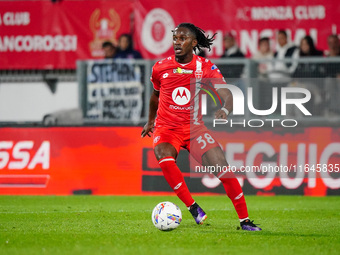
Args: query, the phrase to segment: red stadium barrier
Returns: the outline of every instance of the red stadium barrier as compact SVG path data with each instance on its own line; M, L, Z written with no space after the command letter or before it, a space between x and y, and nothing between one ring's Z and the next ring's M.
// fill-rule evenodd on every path
M315 40L317 47L323 50L327 49L327 36L331 34L339 34L340 20L337 16L340 12L340 5L335 1L311 0L307 3L296 0L285 1L275 0L270 1L266 0L256 1L247 0L241 1L236 0L226 1L168 0L151 1L145 0L134 0L62 1L55 3L51 1L0 1L0 69L75 69L77 59L103 58L101 43L106 40L116 42L120 34L134 32L135 46L146 59L162 58L172 54L172 35L170 31L178 24L182 22L190 22L202 28L211 34L218 32L211 51L206 54L211 58L220 57L223 53L223 34L227 31L232 31L237 39L241 50L250 55L257 51L258 39L262 36L270 37L275 44L275 34L278 29L286 29L291 39L298 45L302 37L308 34ZM135 18L131 24L132 13ZM179 5L182 10L188 11L178 11Z
M42 1L0 1L0 50L1 54L0 63L0 69L75 69L77 59L103 58L103 54L101 46L104 41L109 40L116 43L121 33L130 33L130 16L133 10L133 0L129 0L121 1L117 0L105 1L63 1L55 3L48 1L40 0Z
M0 137L0 194L15 195L67 195L74 194L119 195L173 194L163 177L153 153L151 138L140 139L141 127L52 127L50 128L1 128ZM325 163L335 166L340 164L340 128L324 128L315 127L294 129L294 133L285 133L281 130L267 131L232 131L219 136L222 147L227 149L228 158L230 165L244 164L253 158L253 164L258 165L265 161L264 148L272 148L276 153L270 160L282 164L285 159L287 164L316 164ZM260 178L246 179L240 179L245 193L263 195L288 194L320 195L339 194L340 179L331 178L325 179L318 172L315 177L306 172L305 178L300 180L278 177L265 180ZM203 194L224 193L223 187L213 179L207 177L201 178L190 178L188 153L181 152L177 161L192 192Z
M276 33L278 29L283 29L287 30L289 36L296 45L300 45L300 40L307 34L312 36L316 43L317 47L324 50L327 49L327 36L331 34L339 34L340 21L337 17L340 12L340 6L334 1L311 0L307 2L303 2L296 0L292 0L283 2L279 0L261 0L257 1L247 0L240 1L236 0L226 1L221 0L215 1L198 1L192 0L186 1L176 0L172 1L162 0L156 1L140 0L136 2L135 15L136 35L137 45L145 58L161 58L166 57L172 53L171 33L168 32L176 25L182 22L190 22L200 27L211 34L218 33L214 42L211 52L207 52L207 56L211 58L219 57L224 53L223 44L223 35L227 32L232 32L239 43L241 50L249 55L251 55L257 51L258 41L261 37L266 36L276 42ZM186 11L178 11L179 5L181 9Z

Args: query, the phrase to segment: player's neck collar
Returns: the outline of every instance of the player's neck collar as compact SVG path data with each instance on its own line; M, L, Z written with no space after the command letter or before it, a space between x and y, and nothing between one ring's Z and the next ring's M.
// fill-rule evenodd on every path
M194 53L193 56L192 60L186 63L181 63L176 61L176 57L174 55L174 59L175 63L176 63L182 66L186 66L190 64L194 61L196 61L196 56Z

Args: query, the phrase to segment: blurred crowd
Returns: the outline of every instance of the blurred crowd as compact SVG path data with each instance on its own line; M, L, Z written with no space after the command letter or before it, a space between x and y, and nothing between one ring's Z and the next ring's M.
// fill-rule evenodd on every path
M104 57L108 59L112 58L115 59L119 58L130 59L141 59L142 57L139 51L135 50L134 49L132 37L130 34L123 34L119 37L118 41L118 45L113 44L111 41L107 41L103 42L102 47L104 53Z
M313 115L340 115L340 107L338 103L338 98L340 95L340 62L327 63L314 61L303 61L307 57L326 57L328 58L340 56L340 41L338 35L332 34L327 37L328 50L324 51L318 50L313 39L310 35L304 36L298 46L291 43L285 30L279 30L276 35L275 48L269 37L263 37L259 39L257 52L250 57L257 63L258 92L257 109L269 109L272 104L272 91L270 88L276 87L278 90L278 100L281 96L280 92L282 87L293 87L306 88L311 92L312 98L308 103ZM134 49L132 37L130 34L123 34L119 37L117 45L109 41L105 41L102 45L105 59L142 59L140 52ZM246 87L244 77L254 77L246 73L243 62L220 65L218 65L224 77L227 77L228 82L237 86L244 91ZM241 59L246 57L239 47L235 35L231 32L227 32L224 36L223 40L224 52L221 59ZM290 115L300 115L301 111L288 110ZM197 54L205 58L206 54L202 51ZM275 112L280 113L280 102Z
M276 43L276 50L273 50L272 44L270 38L266 37L260 38L258 44L258 51L250 58L256 61L257 65L257 80L258 96L257 105L258 109L269 109L272 105L272 88L276 87L278 90L278 96L279 102L275 113L281 113L280 100L282 87L296 87L308 89L311 93L311 100L306 104L306 108L311 110L312 115L340 115L340 107L338 100L340 93L340 62L327 63L320 61L307 59L307 57L314 58L326 57L328 58L340 56L340 41L337 35L332 34L327 37L328 50L324 51L318 50L311 36L307 35L303 37L298 46L290 43L286 30L279 30L277 34ZM221 71L230 82L244 90L245 87L243 78L251 76L245 73L244 65L235 64L222 66ZM231 33L227 33L224 37L224 45L225 51L221 58L245 58L245 54L240 49L237 44L235 36ZM296 107L287 107L287 115L294 116L298 116L302 114ZM299 97L299 93L291 96Z
M265 77L284 83L290 79L290 77L306 78L315 77L340 77L340 70L335 68L326 68L313 64L298 64L300 58L309 57L335 57L340 56L340 41L338 35L329 35L327 39L328 49L324 52L317 49L311 36L307 35L300 40L300 45L296 46L289 42L287 34L285 30L279 30L277 34L276 44L276 50L272 50L270 38L266 37L260 38L258 44L258 50L251 58L255 60L259 60L258 71L259 75L264 78ZM221 58L245 58L245 54L239 49L235 37L232 33L227 33L224 37L224 47L225 51ZM227 77L237 78L241 77L243 70L233 68L228 71L226 71Z
M302 57L311 57L320 56L331 57L340 56L340 44L339 37L334 34L327 36L328 50L323 52L315 47L315 44L311 36L307 35L302 39L299 46L296 46L291 43L289 43L288 36L285 30L279 30L277 34L277 40L276 50L274 51L271 46L270 38L266 37L260 38L258 44L258 51L252 57L253 59L262 60L260 59L269 60L275 59L280 60L287 58L291 58L296 59ZM118 40L118 45L116 45L110 41L103 42L102 47L105 58L128 58L141 59L142 57L139 51L134 49L132 36L129 34L122 34ZM232 32L227 32L224 37L224 52L221 58L245 58L245 54L241 51L236 42L236 38ZM278 62L274 66L266 65L261 65L259 68L260 73L263 74L274 71L293 73L298 66L288 66ZM238 77L242 72L242 70L233 70L232 75L226 75L229 77ZM198 55L205 57L205 52L201 50Z

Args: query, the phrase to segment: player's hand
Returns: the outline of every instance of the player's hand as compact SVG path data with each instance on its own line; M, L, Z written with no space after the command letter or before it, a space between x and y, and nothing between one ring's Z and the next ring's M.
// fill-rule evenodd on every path
M221 109L219 109L219 110L215 112L215 119L227 119L227 115L228 116L225 111L224 111Z
M150 138L151 136L150 132L153 133L154 123L151 123L147 122L144 126L143 131L142 129L141 136L142 138L146 136L147 134Z

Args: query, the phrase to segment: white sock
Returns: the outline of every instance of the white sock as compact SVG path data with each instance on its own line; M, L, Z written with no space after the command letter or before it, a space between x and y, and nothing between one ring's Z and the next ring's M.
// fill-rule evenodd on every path
M249 221L249 217L241 219L240 220L239 218L240 222L244 222L243 221L248 219Z
M190 209L190 208L193 204L197 203L195 202L194 202L191 206L187 207L189 211Z

